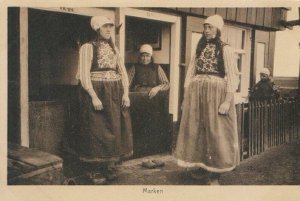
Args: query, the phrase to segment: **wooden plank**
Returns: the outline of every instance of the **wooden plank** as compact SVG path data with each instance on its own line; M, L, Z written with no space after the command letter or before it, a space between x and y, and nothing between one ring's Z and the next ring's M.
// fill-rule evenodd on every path
M178 6L177 11L186 12L184 13L189 13L190 12L190 8L183 7L179 7Z
M221 16L225 19L226 19L226 17L227 9L225 8L217 8L216 13L217 14Z
M279 143L279 133L278 118L279 109L278 106L278 102L275 101L275 145L277 146Z
M253 122L253 154L256 155L257 153L257 133L258 135L257 130L258 126L257 125L257 102L254 103L253 114L254 112L253 119L254 117Z
M210 16L215 14L216 12L216 8L204 8L204 16Z
M236 21L236 17L237 9L235 8L227 8L227 10L226 19L232 21Z
M269 106L266 100L264 103L265 106L264 111L264 132L263 130L264 134L264 151L267 150L269 142L269 137L268 139L269 135L268 124L269 124L268 119L268 108Z
M62 163L62 159L60 157L44 152L35 149L31 149L17 145L9 143L8 146L8 156L9 158L15 160L23 162L21 163L29 164L36 167L40 167L39 168L60 163Z
M46 167L32 171L28 173L20 175L16 177L9 177L8 180L8 184L11 185L61 185L63 182L64 177L63 176L63 170L62 163L58 164L57 164Z
M237 12L236 10L237 14L236 19L237 22L246 23L247 21L247 8L237 8Z
M20 161L14 160L10 158L8 158L8 166L7 164L8 170L8 178L11 178L16 177L20 175L25 174L37 169L37 167L33 166L34 165L24 163Z
M204 15L204 8L197 8L193 7L192 9L191 7L190 13L200 15Z
M256 16L257 8L248 8L247 11L248 11L247 14L247 24L255 25L256 21Z
M28 9L24 7L21 7L20 10L20 115L21 123L20 127L21 137L21 145L28 147L29 147L29 121L28 123L29 117L29 98L28 93L29 95L28 82Z
M257 8L256 18L256 22L255 24L259 26L264 26L264 19L265 9L263 8Z
M273 27L277 29L280 29L281 25L280 26L281 12L281 8L272 8L272 23L271 21L272 27Z
M274 145L274 123L275 125L274 120L274 103L275 102L271 101L271 117L270 115L271 121L271 147L275 146Z
M248 105L248 129L249 127L248 132L248 156L251 157L252 155L252 102L249 102Z
M264 15L264 26L270 28L272 27L272 18L273 14L272 13L273 9L271 8L265 8Z
M288 10L284 8L281 9L280 22L283 22L287 20L287 12ZM283 30L285 29L283 26L279 27Z
M256 154L259 154L260 152L260 104L261 103L257 102L256 107Z
M44 101L40 102L30 102L30 143L31 143L30 147L39 149L46 152L58 155L60 155L61 151L62 139L67 127L67 124L70 118L70 116L68 112L69 104L59 101Z
M191 16L187 16L186 30L187 29L189 31L202 33L204 29L203 30L203 26L205 19ZM188 47L187 45L186 47Z
M241 142L240 147L241 151L240 155L241 153L240 157L242 161L244 158L244 144L246 139L245 138L245 105L243 102L241 105Z
M263 108L264 110L263 104L264 103L260 102L259 113L260 116L259 117L260 127L259 125L260 129L259 128L260 136L260 142L259 144L260 148L259 146L260 153L263 152Z

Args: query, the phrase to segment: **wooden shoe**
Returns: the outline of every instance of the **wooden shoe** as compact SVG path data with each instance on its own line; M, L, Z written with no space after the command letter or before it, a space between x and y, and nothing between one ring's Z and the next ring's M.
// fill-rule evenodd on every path
M164 162L160 160L154 160L156 159L152 160L152 161L156 166L157 167L162 167L166 164Z
M100 173L88 173L87 175L89 179L94 183L92 184L98 185L102 185L106 184L107 180L106 177L105 177Z
M157 163L156 165L153 161L149 160L150 161L143 161L141 165L146 168L151 169L153 169L157 167Z

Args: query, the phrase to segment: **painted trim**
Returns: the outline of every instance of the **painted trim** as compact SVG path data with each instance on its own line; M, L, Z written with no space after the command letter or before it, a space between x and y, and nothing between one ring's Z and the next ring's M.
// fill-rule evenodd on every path
M28 8L21 7L20 10L20 118L21 122L20 123L21 145L25 147L29 147L29 94L28 96L29 91L28 84L29 80L28 75Z

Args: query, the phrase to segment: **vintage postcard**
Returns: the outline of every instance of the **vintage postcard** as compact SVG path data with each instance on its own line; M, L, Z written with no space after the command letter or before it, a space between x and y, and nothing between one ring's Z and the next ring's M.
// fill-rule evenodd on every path
M21 200L160 200L181 201L197 199L202 201L233 200L281 200L294 201L300 198L300 89L300 1L189 1L185 3L180 1L91 1L83 2L74 0L69 2L15 1L1 1L1 61L3 72L1 76L2 108L1 168L0 201Z

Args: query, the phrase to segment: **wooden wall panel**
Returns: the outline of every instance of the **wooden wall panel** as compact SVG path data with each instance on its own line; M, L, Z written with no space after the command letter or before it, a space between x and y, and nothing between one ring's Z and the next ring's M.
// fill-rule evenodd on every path
M236 20L237 22L246 23L247 21L247 8L237 8L237 13Z
M202 15L204 15L204 8L191 8L191 11L189 11L193 14Z
M189 13L191 9L190 8L186 8L182 7L183 8L180 7L176 9L179 11L184 12L185 12Z
M247 24L255 24L256 22L256 12L257 12L256 8L248 8L247 11L248 11L247 14Z
M216 12L216 8L204 8L204 15L206 16L210 16L215 14Z
M237 9L235 8L227 8L227 10L226 19L231 21L235 21L236 19L236 15L237 11L236 13Z
M288 9L284 8L272 8L268 7L266 8L189 8L177 8L177 10L183 12L201 16L210 16L214 14L218 14L226 20L234 22L245 23L251 26L259 26L259 30L263 27L267 28L271 28L276 30L285 28L280 24L280 20L286 21L286 18Z
M30 102L30 111L29 115L30 121L30 147L39 149L46 152L58 155L60 155L63 136L66 130L67 124L68 119L69 121L68 112L68 108L65 102L60 102L40 101L38 102Z
M264 26L267 27L271 27L272 25L272 10L274 9L270 8L265 8L264 21Z
M221 16L225 19L226 17L227 9L225 8L217 8L216 13L217 14Z
M265 12L264 8L257 8L256 19L256 23L254 24L261 26L265 25L264 24L264 10Z
M279 24L281 17L281 9L279 8L273 8L272 11L273 9L272 14L272 23L271 21L272 27L273 27L277 29L280 29L280 22Z

